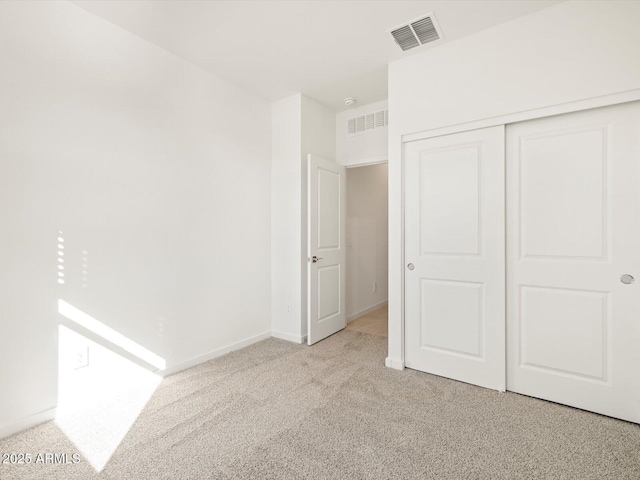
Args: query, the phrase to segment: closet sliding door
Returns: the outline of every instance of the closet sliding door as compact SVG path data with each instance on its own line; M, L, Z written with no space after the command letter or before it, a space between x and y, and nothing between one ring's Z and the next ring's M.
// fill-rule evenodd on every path
M405 347L407 367L498 390L505 390L505 306L504 183L504 127L500 126L406 143L405 151Z
M514 124L507 127L507 355L507 389L513 391L635 422L640 421L640 399L637 380L640 358L640 103L632 103Z
M640 101L512 124L505 128L501 126L405 143L405 358L407 367L491 388L512 391L631 421L640 423L640 381L637 374L640 363Z

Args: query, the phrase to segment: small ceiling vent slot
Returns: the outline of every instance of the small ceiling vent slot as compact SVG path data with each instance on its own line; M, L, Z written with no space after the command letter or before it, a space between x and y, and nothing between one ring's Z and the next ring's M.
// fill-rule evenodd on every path
M443 36L433 13L431 13L409 23L408 25L403 25L390 30L395 41L400 47L404 51L441 39Z
M351 118L347 120L347 134L348 136L365 133L384 127L388 125L388 110L383 110L381 111L373 112L356 117Z
M403 51L405 51L420 45L412 30L410 26L407 25L394 30L391 33L397 43Z
M411 26L413 29L421 44L423 44L434 41L439 39L439 36L433 23L431 17L426 17L424 18L412 23Z
M375 120L375 116L374 112L369 114L365 115L365 129L368 130L372 129L375 127L375 123L374 118Z
M350 118L352 119L348 119L347 125L348 124L347 132L350 136L351 135L356 133L356 118Z

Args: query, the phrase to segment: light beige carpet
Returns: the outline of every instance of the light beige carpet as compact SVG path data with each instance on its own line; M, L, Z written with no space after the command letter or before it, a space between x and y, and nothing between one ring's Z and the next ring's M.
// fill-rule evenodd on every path
M119 480L170 479L493 479L640 479L640 429L637 425L510 393L499 393L415 371L400 372L383 367L387 339L358 332L344 331L310 348L270 339L165 379L99 476L85 460L76 465L0 466L0 478L89 479L98 477ZM0 452L77 452L54 423L50 422L0 442Z

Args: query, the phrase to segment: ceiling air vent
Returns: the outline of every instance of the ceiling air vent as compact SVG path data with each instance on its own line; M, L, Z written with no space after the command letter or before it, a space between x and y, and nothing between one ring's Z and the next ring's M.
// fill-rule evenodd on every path
M391 30L391 34L396 42L404 52L405 51L443 38L439 27L436 21L434 14L430 13L413 21L408 24L397 27Z
M419 46L420 44L414 34L410 26L407 25L394 30L391 33L397 43L403 51Z

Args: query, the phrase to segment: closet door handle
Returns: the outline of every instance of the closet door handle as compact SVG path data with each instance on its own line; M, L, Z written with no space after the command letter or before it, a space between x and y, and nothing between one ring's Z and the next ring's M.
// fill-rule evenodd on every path
M630 284L634 283L635 280L633 276L628 274L623 274L620 279L623 284Z

